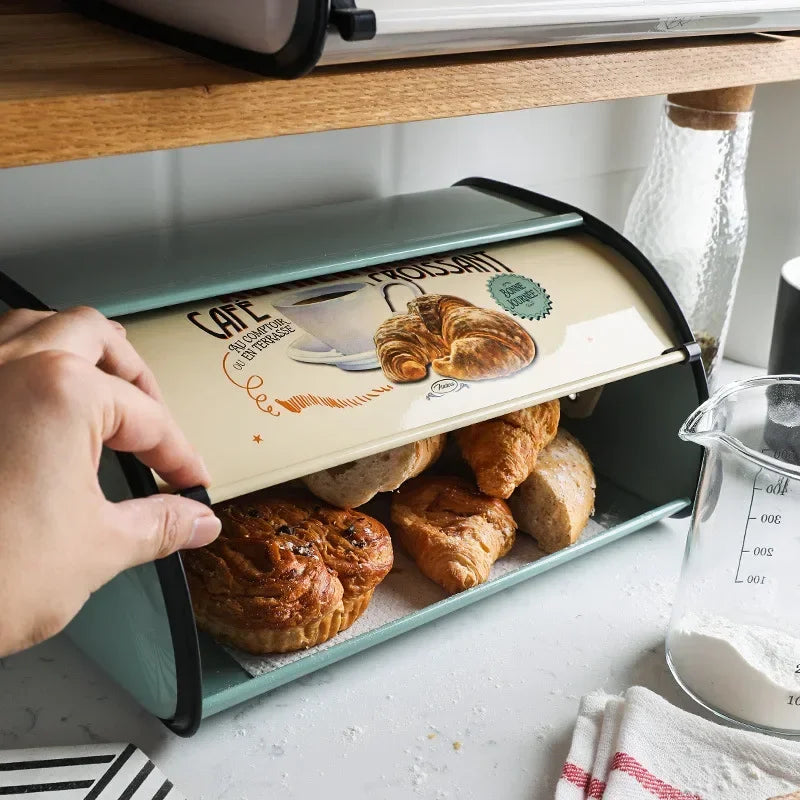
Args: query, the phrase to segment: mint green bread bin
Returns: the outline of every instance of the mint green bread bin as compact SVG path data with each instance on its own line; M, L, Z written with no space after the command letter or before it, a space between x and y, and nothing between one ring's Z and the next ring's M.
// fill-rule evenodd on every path
M71 638L146 708L178 734L192 735L202 719L380 643L586 553L666 517L689 514L703 457L699 448L679 441L676 433L683 419L707 397L707 386L696 343L673 297L650 263L629 242L602 222L566 204L506 184L475 178L443 190L327 206L112 238L53 252L16 257L0 265L0 301L10 307L93 305L114 318L249 290L431 256L546 237L556 252L562 237L579 235L613 251L631 267L669 325L671 341L659 360L588 383L574 400L576 411L564 415L564 425L580 439L592 457L598 482L596 516L606 521L602 532L457 595L450 596L361 634L315 651L254 678L212 637L197 632L181 560L178 555L125 572L94 594L67 631ZM153 475L132 457L107 452L101 464L101 482L108 497L115 500L157 492ZM201 489L186 491L190 496L209 501ZM586 286L576 285L567 291L586 292Z

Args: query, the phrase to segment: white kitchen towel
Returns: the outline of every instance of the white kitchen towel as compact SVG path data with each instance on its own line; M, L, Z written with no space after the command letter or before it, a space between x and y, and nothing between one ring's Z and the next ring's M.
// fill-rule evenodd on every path
M14 798L33 797L42 800L186 800L143 752L131 744L113 744L0 751L0 795Z
M607 800L769 800L786 797L800 790L800 743L718 725L674 707L657 695L641 687L632 687L621 697L598 693L585 696L581 703L569 754L556 789L555 800L584 800L588 798Z

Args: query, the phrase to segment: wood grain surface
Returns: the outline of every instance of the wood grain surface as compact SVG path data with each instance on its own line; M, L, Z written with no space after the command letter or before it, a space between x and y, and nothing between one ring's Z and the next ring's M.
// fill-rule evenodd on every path
M202 144L556 105L798 79L800 75L800 37L752 35L520 50L468 56L410 60L344 67L320 68L306 78L290 81L261 78L111 28L64 10L58 0L0 0L0 168Z

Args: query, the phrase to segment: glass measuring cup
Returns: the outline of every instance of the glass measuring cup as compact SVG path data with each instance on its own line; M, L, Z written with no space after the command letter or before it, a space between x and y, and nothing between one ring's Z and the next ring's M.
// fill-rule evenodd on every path
M681 438L707 448L681 575L667 636L667 661L677 681L697 702L726 719L772 733L800 736L800 376L765 376L724 386L686 420L680 432Z

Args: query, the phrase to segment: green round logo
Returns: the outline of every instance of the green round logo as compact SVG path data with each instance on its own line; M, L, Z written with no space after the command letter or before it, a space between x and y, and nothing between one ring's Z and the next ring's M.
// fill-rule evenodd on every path
M531 320L541 320L548 316L554 306L548 294L541 285L527 277L514 274L502 274L492 277L488 282L489 291L495 301L506 311L520 318Z

